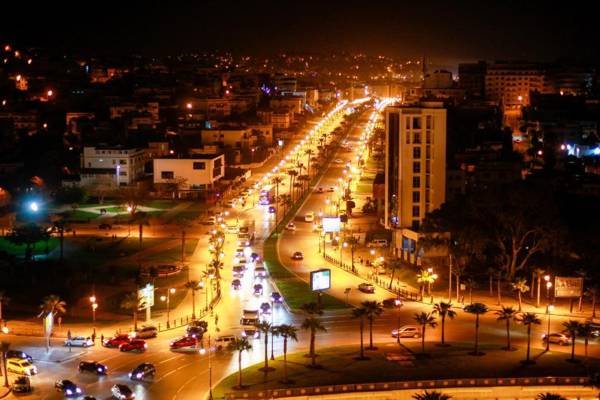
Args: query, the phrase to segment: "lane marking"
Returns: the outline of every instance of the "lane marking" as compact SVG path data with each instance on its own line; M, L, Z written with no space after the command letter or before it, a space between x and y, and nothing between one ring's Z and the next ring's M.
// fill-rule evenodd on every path
M194 376L188 380L178 389L173 397L173 400L175 400L179 394L184 388L186 385L190 383L198 377L196 376Z

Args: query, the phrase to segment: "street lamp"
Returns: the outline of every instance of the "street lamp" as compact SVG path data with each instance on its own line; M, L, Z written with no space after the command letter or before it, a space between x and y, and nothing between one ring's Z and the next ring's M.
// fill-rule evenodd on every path
M551 313L554 309L554 305L548 303L546 312L547 314L547 326L546 345L546 351L549 351L550 347L550 321Z
M550 301L550 289L552 286L552 282L548 281L546 283L547 295L547 299L549 303Z
M161 301L166 301L167 309L167 321L166 325L168 330L170 327L170 295L175 293L177 289L173 288L169 288L167 291L167 295L165 296L161 296Z
M400 345L400 328L401 324L400 317L400 309L402 308L403 304L400 298L398 297L394 302L395 305L398 309L397 328L397 344Z
M98 304L96 303L96 299L95 295L93 295L89 297L89 300L91 304L93 321L93 322L95 326L96 318L96 309L98 308Z
M273 335L274 331L274 300L272 296L271 298L271 330L272 328L271 337L271 355L270 359L275 361L274 352L274 338L275 336Z

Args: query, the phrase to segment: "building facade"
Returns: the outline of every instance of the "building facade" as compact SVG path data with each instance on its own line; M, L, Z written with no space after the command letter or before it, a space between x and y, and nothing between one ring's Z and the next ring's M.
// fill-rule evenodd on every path
M177 185L179 190L199 191L212 189L217 181L225 176L225 159L223 154L194 154L186 158L157 158L153 160L154 166L154 185Z
M145 176L145 165L149 158L146 149L118 147L84 147L80 157L81 167L80 173L82 186L88 185L99 179L114 182L115 186L128 186Z

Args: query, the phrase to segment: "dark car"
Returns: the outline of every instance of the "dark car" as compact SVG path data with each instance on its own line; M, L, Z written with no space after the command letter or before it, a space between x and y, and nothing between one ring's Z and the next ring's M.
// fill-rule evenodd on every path
M253 288L254 290L254 295L262 295L263 293L263 288L262 284L255 284Z
M239 290L241 287L241 283L240 279L234 279L231 285L234 290Z
M393 308L397 307L401 304L402 304L401 300L398 298L389 298L382 301L382 305L386 308Z
M260 306L260 308L263 314L270 314L271 312L271 305L267 302L263 302Z
M120 384L116 384L112 387L111 391L112 395L117 399L122 400L127 400L134 399L135 395L131 389L126 385Z
M296 251L298 252L294 252L291 258L294 260L303 260L304 257L302 252Z
M112 226L110 224L106 223L103 223L98 226L98 228L101 230L111 230Z
M318 187L317 191L315 192L320 193L324 193L324 191L323 187Z
M60 392L62 392L65 397L80 397L83 393L82 389L77 386L76 384L69 380L57 380L55 383L55 389Z
M78 368L79 372L90 372L94 373L98 375L105 375L107 372L108 368L104 365L98 362L94 361L81 361L79 364Z
M197 326L188 326L186 329L186 335L197 339L200 340L203 338L203 334L207 331L201 327Z
M123 344L128 343L131 341L131 340L128 334L118 334L113 337L109 339L105 339L103 344L105 347L112 348L116 348Z
M8 350L5 355L6 359L13 358L15 358L25 360L31 363L33 363L33 359L31 356L26 353L19 350Z
M279 292L272 292L271 295L271 299L272 299L274 303L283 303L283 298Z
M143 352L148 348L147 344L144 340L140 339L134 339L127 343L124 343L119 346L119 350L122 352L136 351Z
M273 214L274 213L276 212L276 208L274 206L270 206L268 210L268 212Z
M154 377L156 370L153 364L149 363L142 363L132 370L129 374L129 378L132 380L142 380L146 377Z
M260 255L254 252L252 254L251 252L250 258L252 262L254 262L259 261L261 257L260 256Z
M375 292L375 288L372 284L368 283L362 283L358 285L358 289L362 292L371 294Z

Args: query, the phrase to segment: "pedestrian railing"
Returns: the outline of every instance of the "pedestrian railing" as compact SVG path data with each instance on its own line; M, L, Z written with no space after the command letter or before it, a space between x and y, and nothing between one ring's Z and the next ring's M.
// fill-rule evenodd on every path
M211 316L215 306L217 305L221 298L221 292L222 291L218 290L216 295L211 301L208 308L202 308L195 316L189 315L181 316L164 323L158 323L157 326L158 331L161 332L179 328L188 324L193 321L203 319L210 314Z
M286 397L310 396L358 392L390 391L395 390L418 390L469 387L524 386L573 385L580 386L589 385L589 379L585 377L542 377L514 378L509 377L505 378L473 378L451 379L408 381L402 381L333 385L262 390L242 391L231 392L225 394L225 400L246 399L270 399Z

